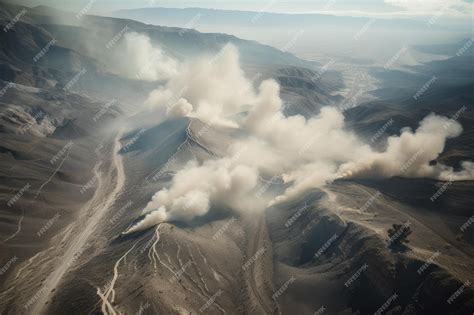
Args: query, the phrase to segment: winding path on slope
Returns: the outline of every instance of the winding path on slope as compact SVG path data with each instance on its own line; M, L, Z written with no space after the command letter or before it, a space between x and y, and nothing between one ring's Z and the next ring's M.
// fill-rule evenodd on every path
M383 204L388 207L392 210L400 215L407 217L410 220L430 231L435 235L441 239L447 244L448 244L453 248L458 251L458 254L465 259L472 259L471 254L458 246L450 240L444 235L440 234L436 227L432 226L428 223L420 216L415 213L417 212L412 212L405 210L400 209L391 202L388 202ZM368 196L374 195L370 190L370 189L362 185L356 185L356 184L352 186ZM384 195L383 197L387 199L388 198L393 199L389 196Z
M69 156L71 149L70 147L69 147L66 154L58 166L52 173L45 182L43 182L37 190L34 197L31 202L32 205L36 200L44 187L50 182L59 171L62 167L64 163ZM4 243L14 238L20 233L22 226L22 221L24 220L25 216L25 211L23 207L21 207L22 211L22 213L17 225L17 230L12 234L8 237L0 242L0 244Z
M109 170L104 174L100 169L104 159L98 162L94 168L94 173L97 178L98 186L93 196L80 211L81 214L86 213L90 214L84 223L81 219L77 223L77 231L71 235L68 247L62 256L58 259L54 270L48 276L45 280L42 289L45 293L40 295L29 311L33 314L42 314L46 312L46 302L51 299L54 293L53 291L60 283L67 270L72 267L84 249L84 247L96 229L98 224L116 200L124 185L125 181L125 176L122 159L118 152L120 149L120 139L123 132L119 132L114 142ZM114 171L116 174L114 179Z
M250 289L253 295L256 299L262 311L267 315L274 314L273 310L267 304L265 295L261 293L255 280L257 271L256 270L256 266L259 265L257 262L253 262L250 266L250 272L248 273L249 277ZM262 214L260 219L259 219L253 241L251 245L251 252L252 256L256 254L258 250L264 246L265 229L265 225L264 214Z
M443 255L437 260L436 264L441 267L446 269L463 281L466 279L472 280L472 275L466 271L472 269L472 258L471 253L459 246L435 224L424 218L422 214L418 213L414 208L404 205L395 199L386 195L381 195L374 203L371 207L382 207L386 209L387 213L393 213L407 219L414 225L431 234L430 238L424 239L424 246L419 247L411 246L412 251L407 252L409 256L415 253L426 253L421 259L425 260L438 249ZM372 195L373 197L376 190L357 183L350 183L344 190L343 195L349 191L356 192L362 196L367 196L364 198L368 201ZM445 251L445 245L450 246L450 254ZM334 193L341 194L339 190L334 190ZM414 257L420 259L419 255Z

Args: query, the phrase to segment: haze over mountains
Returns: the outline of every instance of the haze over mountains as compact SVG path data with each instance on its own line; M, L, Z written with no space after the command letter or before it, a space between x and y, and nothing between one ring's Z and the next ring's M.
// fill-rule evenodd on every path
M399 20L367 22L364 18L280 15L265 13L156 9L116 12L121 18L66 12L45 6L30 8L1 2L0 7L0 70L1 203L0 212L0 314L471 314L474 310L473 272L474 120L474 57L471 30L457 26L447 29L435 24L429 29L424 22ZM213 33L202 33L191 28L208 28ZM308 37L295 36L303 26ZM234 36L248 34L249 41Z
M262 6L261 10L251 11L239 11L192 8L179 9L158 7L151 7L140 9L119 10L109 14L112 16L132 19L149 24L198 29L203 32L224 33L230 33L246 39L256 40L293 53L306 53L310 51L320 57L334 58L349 57L370 60L389 59L399 49L404 45L418 44L421 38L424 44L435 43L452 40L453 36L460 40L471 36L470 27L472 21L466 18L458 18L455 23L439 14L422 18L375 18L327 15L321 14L286 14L265 12L272 8L272 3Z

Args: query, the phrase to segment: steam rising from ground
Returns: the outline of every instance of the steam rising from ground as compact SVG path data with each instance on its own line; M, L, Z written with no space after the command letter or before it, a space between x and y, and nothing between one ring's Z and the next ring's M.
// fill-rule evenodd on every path
M269 205L289 200L312 188L321 187L338 178L386 178L395 176L414 177L426 177L443 180L462 180L474 178L474 168L472 162L463 162L461 171L456 172L451 168L441 164L430 164L443 150L447 139L459 136L463 129L457 122L432 114L421 121L418 130L402 129L400 135L389 137L386 149L381 152L375 151L352 132L345 129L343 114L333 107L323 107L317 116L307 119L299 115L286 118L282 112L282 101L279 95L279 85L273 80L266 80L255 90L240 68L236 47L228 45L213 59L203 58L180 66L181 71L171 78L167 84L151 93L145 104L170 117L182 116L195 117L214 127L224 125L240 129L244 136L230 147L226 156L200 164L193 160L175 174L170 186L157 192L143 211L145 218L129 229L126 233L142 230L163 221L188 221L207 213L213 204L226 205L237 211L256 211L264 209ZM275 196L262 189L261 177L283 179L287 187L283 194ZM246 112L246 117L236 114Z

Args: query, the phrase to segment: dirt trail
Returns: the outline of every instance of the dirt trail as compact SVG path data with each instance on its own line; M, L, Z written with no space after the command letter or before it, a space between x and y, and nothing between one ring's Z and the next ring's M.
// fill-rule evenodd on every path
M388 206L391 210L399 214L408 218L412 222L414 222L419 225L430 231L435 235L441 239L447 244L449 244L452 248L456 249L461 257L465 259L472 259L471 254L458 246L450 240L445 236L439 233L435 226L432 226L428 223L424 223L426 222L421 215L417 215L415 212L411 212L406 210L402 208L395 207L393 203L386 202L384 205ZM374 194L367 188L361 185L354 185L354 187L363 193L369 196Z
M46 310L46 302L51 299L54 292L52 292L59 284L68 269L72 267L83 251L86 244L96 229L98 224L116 200L125 183L125 176L122 159L118 152L120 148L121 131L116 137L111 154L111 160L109 169L104 174L100 169L104 159L98 162L94 169L98 185L93 197L90 199L80 211L81 214L89 214L85 221L79 220L74 233L69 237L70 241L68 247L62 256L57 259L57 264L54 269L45 280L41 290L46 293L40 295L36 302L32 306L30 310L31 314L43 314Z
M55 176L59 171L63 165L66 160L69 156L71 149L71 147L69 147L66 154L65 155L59 164L56 168L44 183L41 184L39 188L38 188L34 197L31 203L33 204L33 203L38 197L42 190ZM22 221L24 220L25 216L25 211L23 207L22 208L22 213L17 225L17 230L11 235L5 239L1 241L0 240L0 244L4 243L14 238L21 232L22 226Z
M442 254L434 263L447 270L460 280L468 279L472 280L472 276L467 271L473 267L471 254L453 241L456 236L447 234L439 224L435 221L431 221L424 217L423 212L419 212L409 206L404 205L400 203L388 196L383 195L377 198L371 206L371 209L385 209L379 212L376 217L378 221L385 216L396 215L400 221L409 221L412 225L413 231L424 233L425 237L421 240L414 232L409 247L412 249L406 254L415 258L424 260L433 255L436 250L439 250ZM368 200L375 195L376 190L359 184L352 183L344 187L344 191L332 191L337 195L341 194L343 196L355 193L364 198L362 200ZM357 222L371 228L376 228L380 229L380 225L372 221L366 221L362 220ZM386 229L381 230L381 237L386 236ZM357 207L357 203L352 205ZM417 240L420 241L415 245Z
M259 261L254 261L250 266L248 274L248 278L250 286L251 293L256 299L260 307L264 314L275 314L271 307L273 303L268 301L269 297L262 293L257 284L256 280L258 271L258 267L262 267L261 266ZM255 234L250 246L251 246L251 257L257 253L260 249L264 247L264 240L266 233L265 228L265 224L264 215L262 215L257 225Z
M102 303L101 310L104 315L117 315L117 312L112 304L115 302L115 291L114 287L119 275L119 267L121 262L126 259L127 255L134 249L138 242L137 240L130 249L123 254L116 262L113 269L113 277L107 289L102 293L101 289L97 287L97 293L101 299Z

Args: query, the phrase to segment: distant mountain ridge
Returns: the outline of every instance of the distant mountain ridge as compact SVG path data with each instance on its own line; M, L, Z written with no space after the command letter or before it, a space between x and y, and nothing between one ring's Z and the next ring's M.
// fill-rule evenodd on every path
M154 7L150 8L128 9L111 12L111 16L125 18L129 18L148 23L157 23L159 20L168 21L174 20L183 22L182 27L191 29L193 24L202 23L206 23L210 24L217 23L235 24L252 23L252 27L271 26L280 26L284 24L295 26L304 26L321 24L325 23L332 24L348 23L351 25L362 25L371 19L364 17L337 16L333 15L312 13L304 14L275 13L265 12L265 8L260 11L251 11L229 10L211 9L195 7L189 8L175 8ZM425 23L418 21L407 19L375 19L384 26L399 26L399 22L403 21L405 27L425 27ZM200 15L201 21L195 21Z

